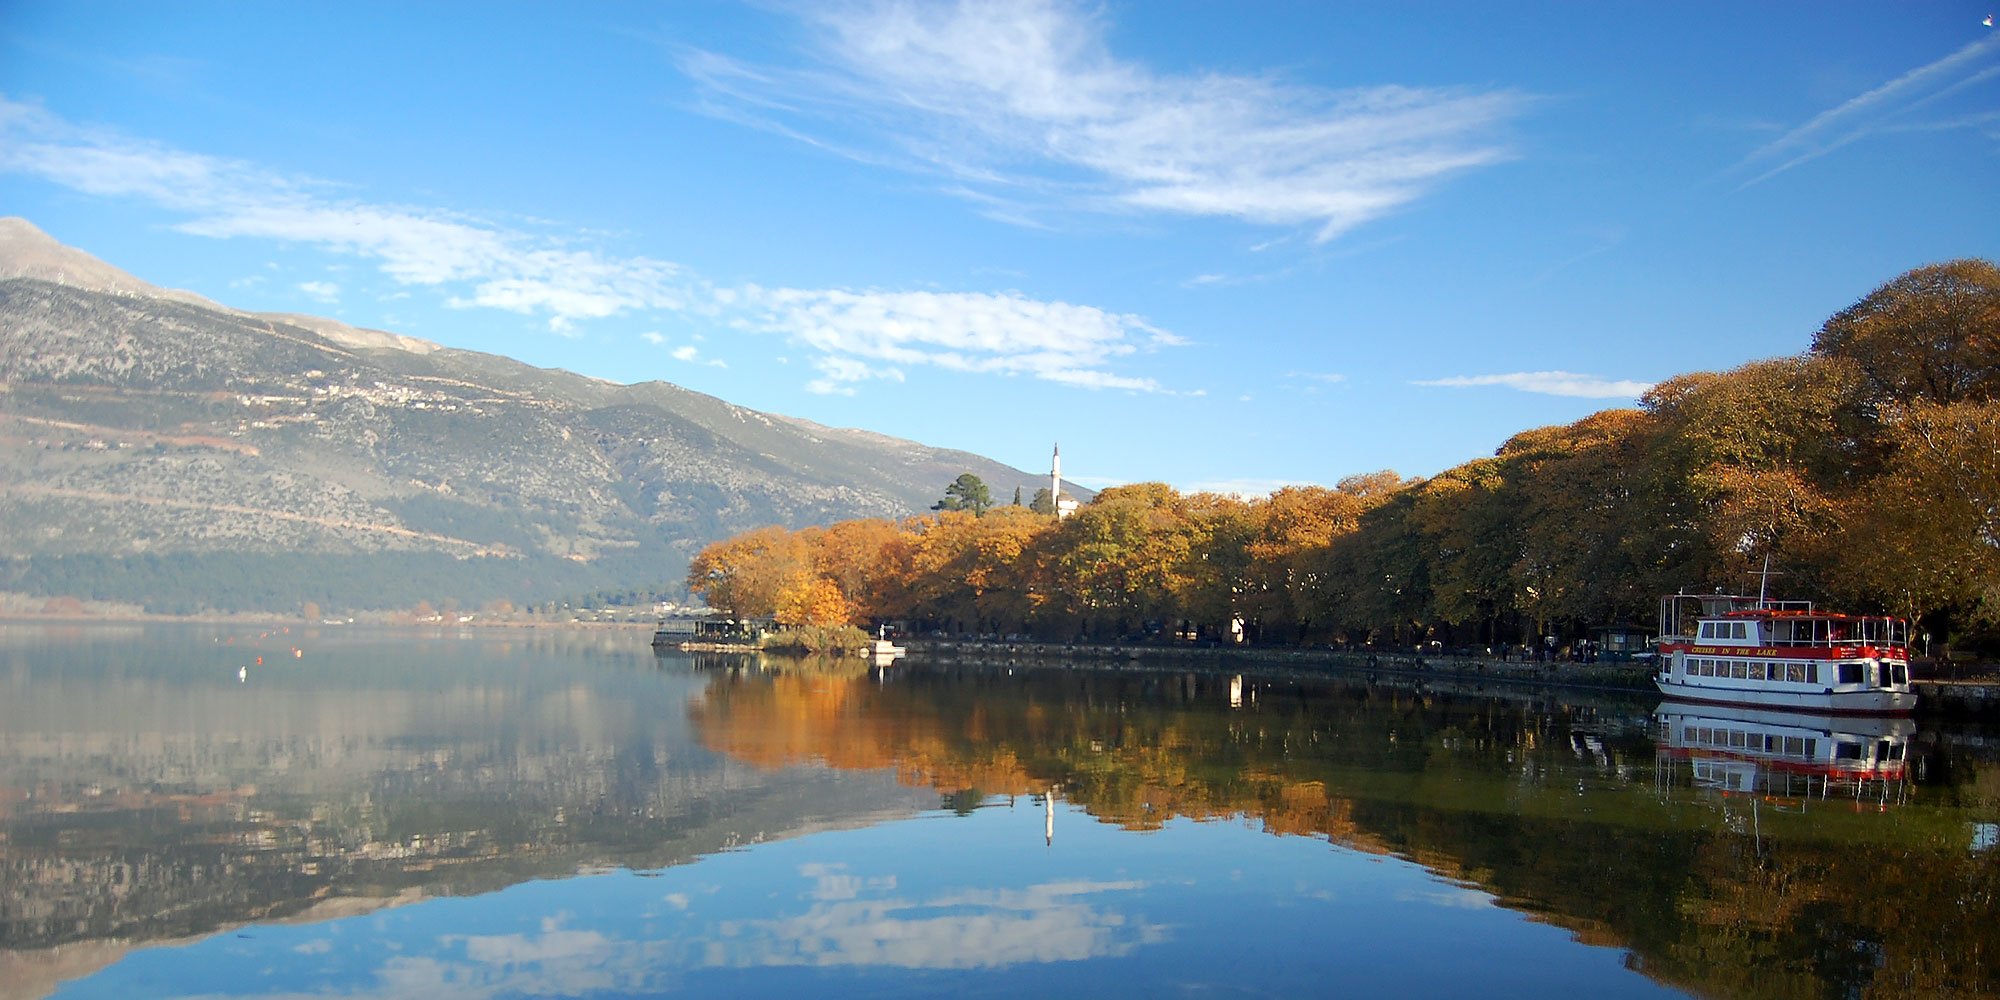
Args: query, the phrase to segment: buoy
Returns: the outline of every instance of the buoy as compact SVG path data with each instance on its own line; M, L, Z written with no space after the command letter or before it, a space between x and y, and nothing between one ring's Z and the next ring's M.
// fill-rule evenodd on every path
M240 682L247 683L247 667L239 667L238 677Z

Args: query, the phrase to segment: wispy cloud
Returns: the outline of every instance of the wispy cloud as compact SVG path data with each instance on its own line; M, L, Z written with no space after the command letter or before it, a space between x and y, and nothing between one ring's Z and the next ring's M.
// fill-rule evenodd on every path
M820 45L807 69L754 66L711 51L684 53L679 67L702 87L705 111L765 128L857 160L943 176L942 186L1012 221L1031 221L1037 207L1103 209L1238 218L1252 223L1311 226L1319 242L1408 204L1449 176L1510 158L1494 131L1520 114L1528 99L1513 91L1379 85L1336 90L1297 85L1270 76L1161 74L1110 53L1099 17L1058 0L808 5L805 9Z
M455 308L495 308L543 318L554 332L573 336L579 323L631 313L672 312L728 331L783 336L816 352L811 391L850 393L862 382L903 380L905 369L922 366L966 372L1029 376L1081 387L1163 391L1154 379L1113 371L1114 362L1182 340L1136 316L1012 293L863 291L716 286L680 265L643 256L619 257L571 245L576 235L525 232L449 211L330 198L323 182L285 177L252 164L191 153L107 131L76 126L38 106L0 96L0 171L30 175L94 196L136 199L193 217L176 228L190 234L219 239L259 239L301 244L369 261L399 286L436 289ZM341 290L331 282L305 282L298 289L330 301ZM671 355L681 361L726 366L682 346ZM664 346L664 335L645 337Z
M1739 175L1754 172L1739 188L1747 188L1869 136L1891 131L1909 130L1912 126L1902 119L1968 89L2000 77L2000 34L1967 45L1942 58L1908 72L1821 113L1747 154L1732 170ZM1972 122L1944 127L1979 127L1976 115ZM1918 127L1940 128L1940 122Z
M1540 371L1470 376L1458 376L1429 380L1415 380L1410 383L1417 386L1458 388L1500 386L1531 393L1578 398L1636 398L1652 387L1652 383L1626 379L1611 379L1600 376L1559 371Z
M333 303L338 302L341 289L337 283L318 281L308 281L297 284L297 289L312 298L324 303Z
M814 363L822 377L810 386L817 392L834 392L871 379L901 380L904 367L931 366L954 371L1021 375L1088 388L1165 391L1154 379L1116 374L1108 369L1111 362L1155 347L1181 344L1181 339L1132 315L1111 313L1094 307L1031 299L1012 293L882 292L751 288L743 296L757 311L752 323L811 346L824 356Z
M408 285L466 284L468 293L451 297L450 305L490 307L545 317L552 330L567 331L579 320L601 318L636 309L679 309L689 292L675 265L642 257L616 258L566 247L560 239L521 232L450 212L406 206L376 205L328 197L324 182L280 175L253 164L184 151L105 130L74 125L36 105L0 97L0 170L34 176L95 196L135 198L194 216L177 227L187 233L214 238L261 238L316 246L328 251L372 260L391 280Z

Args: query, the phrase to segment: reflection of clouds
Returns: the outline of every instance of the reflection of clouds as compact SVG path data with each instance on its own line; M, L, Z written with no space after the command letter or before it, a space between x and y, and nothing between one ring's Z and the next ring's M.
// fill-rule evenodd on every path
M1494 897L1485 892L1471 889L1447 888L1428 891L1405 891L1397 893L1393 898L1399 902L1418 903L1447 908L1462 909L1484 909L1495 905Z
M408 939L414 954L397 954L388 929L374 943L388 952L368 982L343 990L288 995L284 1000L332 1000L337 997L371 997L383 1000L487 1000L498 997L668 993L683 988L689 972L795 966L874 966L898 969L981 969L1120 956L1169 939L1168 927L1134 920L1107 907L1113 895L1146 889L1147 882L1073 880L1009 889L952 888L922 901L894 897L896 878L859 876L840 864L800 865L799 875L810 883L805 913L707 923L695 917L705 909L680 892L665 897L688 923L662 928L649 940L620 938L617 927L595 930L571 928L566 914L543 919L537 931ZM325 953L319 940L294 950ZM834 900L821 894L850 891L855 895Z
M846 873L846 864L807 863L798 867L800 876L814 880L814 888L806 894L807 898L831 902L858 898L864 889L879 891L893 890L897 883L894 875L871 878L864 881L861 877Z
M705 964L739 967L793 965L871 965L939 969L990 968L1024 963L1068 961L1128 954L1140 945L1165 941L1168 929L1161 925L1129 923L1123 914L1108 912L1090 904L1087 897L1142 889L1145 883L1073 881L1003 890L968 890L923 902L885 898L822 902L800 917L725 922L719 929L722 946L706 948Z
M487 964L520 964L578 958L602 955L613 947L612 941L599 933L591 931L564 931L556 930L532 938L524 934L462 937L468 959ZM454 939L447 937L444 942L451 943Z

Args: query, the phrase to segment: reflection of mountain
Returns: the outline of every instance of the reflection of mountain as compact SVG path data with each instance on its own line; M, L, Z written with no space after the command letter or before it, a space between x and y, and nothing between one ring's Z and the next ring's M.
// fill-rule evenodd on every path
M1642 970L1662 981L1720 996L1989 994L2000 990L2000 974L1980 957L2000 950L1989 907L2000 897L2000 875L1989 857L1966 853L1967 816L1989 820L2000 807L1988 787L1920 786L1903 809L1833 799L1808 809L1750 809L1741 801L1654 780L1655 750L1642 704L1621 712L1431 696L1342 684L1254 683L1233 710L1229 679L1176 672L894 670L881 679L798 674L720 678L691 710L706 746L767 767L818 759L841 768L894 768L903 780L966 800L1059 787L1064 798L1108 822L1149 829L1175 817L1253 816L1274 833L1319 835L1360 850L1403 854L1452 879L1471 882L1589 942L1627 947ZM1974 814L1954 807L1967 798L1981 808Z
M659 661L629 634L596 651L572 635L489 642L279 635L260 640L182 642L193 632L131 633L92 643L42 642L39 633L0 630L0 959L11 980L49 946L85 941L179 938L233 924L425 895L462 895L599 866L663 867L740 844L900 815L934 802L881 776L845 775L811 766L778 771L742 766L702 748L690 733L684 706L708 681L670 659Z

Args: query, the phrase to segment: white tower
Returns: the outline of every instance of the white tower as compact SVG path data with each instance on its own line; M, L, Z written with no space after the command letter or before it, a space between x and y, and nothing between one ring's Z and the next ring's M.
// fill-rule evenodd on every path
M1052 463L1050 495L1050 502L1053 509L1060 513L1061 482L1060 467L1060 450L1058 441L1055 445L1052 457Z
M1059 520L1065 518L1076 511L1081 504L1074 498L1065 496L1061 489L1060 450L1058 442L1052 456L1051 483L1050 492L1053 509Z

